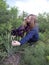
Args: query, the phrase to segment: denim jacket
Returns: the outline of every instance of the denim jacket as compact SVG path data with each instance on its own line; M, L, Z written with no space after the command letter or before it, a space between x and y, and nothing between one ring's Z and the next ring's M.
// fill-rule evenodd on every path
M20 45L27 43L28 41L35 42L39 39L39 36L38 27L34 27L30 32L28 32L26 36L22 38L19 42L22 44Z

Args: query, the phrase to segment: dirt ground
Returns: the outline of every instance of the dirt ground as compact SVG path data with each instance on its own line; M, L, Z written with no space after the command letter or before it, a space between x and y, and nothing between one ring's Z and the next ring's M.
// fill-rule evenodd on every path
M19 65L21 57L21 54L19 53L17 53L13 55L5 58L5 61L4 59L3 63L0 64L1 65Z

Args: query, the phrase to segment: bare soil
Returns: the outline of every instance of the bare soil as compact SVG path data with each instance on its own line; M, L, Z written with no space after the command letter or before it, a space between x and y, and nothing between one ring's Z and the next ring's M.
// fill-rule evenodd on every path
M3 60L3 64L0 64L1 65L19 65L21 57L21 54L20 53L16 53L16 54L11 55L13 56L6 57L4 61Z

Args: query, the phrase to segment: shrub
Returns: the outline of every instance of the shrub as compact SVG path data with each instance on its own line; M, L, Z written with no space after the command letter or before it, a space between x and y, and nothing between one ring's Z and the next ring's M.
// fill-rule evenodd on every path
M45 65L46 64L45 53L45 44L44 43L39 41L37 45L34 47L31 46L30 48L30 46L26 48L25 49L25 53L24 53L23 57L22 61L23 59L22 63L23 63L26 65ZM23 65L24 64L22 64L22 65Z

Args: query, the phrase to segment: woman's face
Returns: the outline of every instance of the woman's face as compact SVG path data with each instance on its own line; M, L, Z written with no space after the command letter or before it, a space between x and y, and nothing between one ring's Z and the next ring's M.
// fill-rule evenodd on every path
M28 24L31 20L31 16L27 17L27 19Z

